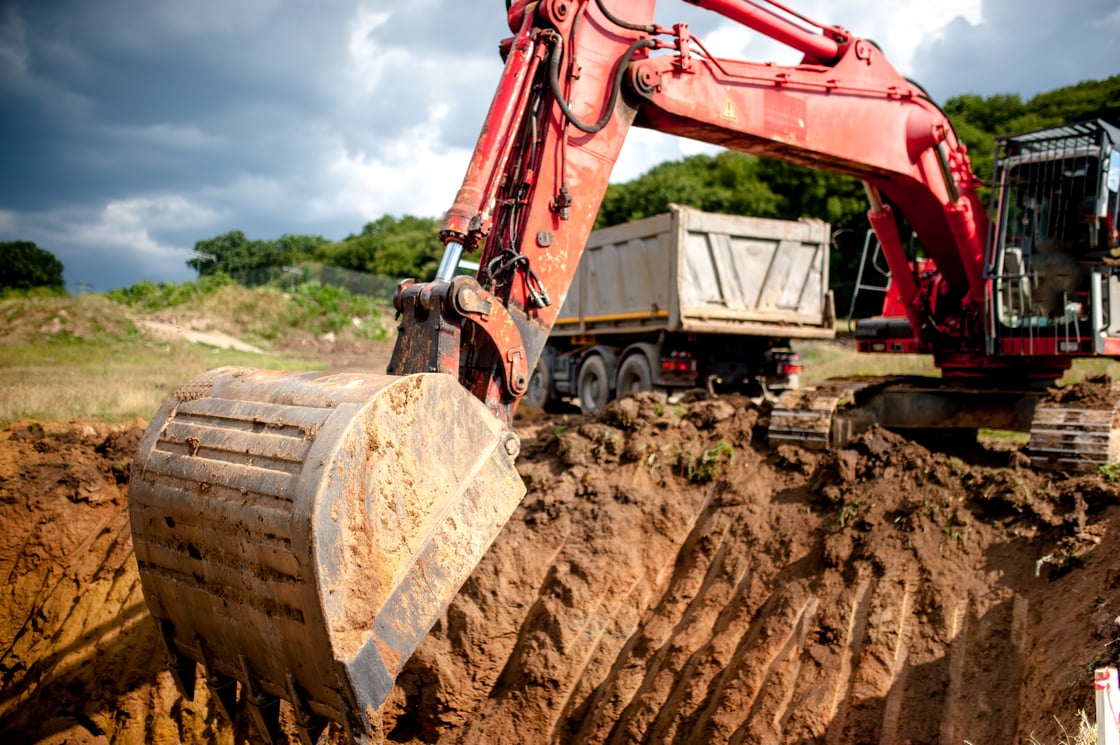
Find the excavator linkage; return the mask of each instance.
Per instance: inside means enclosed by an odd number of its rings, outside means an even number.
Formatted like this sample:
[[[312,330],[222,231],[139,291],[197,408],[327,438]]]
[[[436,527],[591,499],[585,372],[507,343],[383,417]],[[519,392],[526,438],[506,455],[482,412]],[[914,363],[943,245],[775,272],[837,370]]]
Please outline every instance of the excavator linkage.
[[[523,496],[525,489],[513,465],[519,447],[516,437],[451,375],[429,373],[406,376],[276,372],[227,367],[207,372],[177,390],[148,426],[133,468],[130,489],[131,526],[144,594],[167,644],[176,678],[188,696],[193,692],[197,663],[203,664],[212,695],[228,713],[237,699],[237,684],[264,735],[277,736],[278,699],[287,699],[304,739],[313,741],[329,719],[341,723],[358,742],[379,731],[378,712],[404,663],[447,606]]]

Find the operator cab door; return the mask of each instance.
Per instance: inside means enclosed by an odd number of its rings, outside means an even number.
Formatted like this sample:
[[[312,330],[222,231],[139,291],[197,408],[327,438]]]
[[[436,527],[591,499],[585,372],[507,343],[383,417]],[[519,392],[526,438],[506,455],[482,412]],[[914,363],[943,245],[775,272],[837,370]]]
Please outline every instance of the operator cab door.
[[[1120,211],[1120,130],[1097,121],[1058,127],[1000,141],[995,167],[996,211],[988,260],[988,353],[993,355],[1120,356],[1120,244],[1117,239]]]

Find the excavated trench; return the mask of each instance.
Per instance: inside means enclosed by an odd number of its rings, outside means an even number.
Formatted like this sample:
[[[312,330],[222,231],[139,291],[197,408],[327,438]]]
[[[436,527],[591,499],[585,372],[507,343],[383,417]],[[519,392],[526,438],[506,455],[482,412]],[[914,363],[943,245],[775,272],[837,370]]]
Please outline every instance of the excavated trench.
[[[766,416],[746,400],[727,398],[672,405],[641,395],[614,403],[600,417],[527,415],[517,423],[523,442],[519,468],[529,490],[526,499],[404,671],[383,713],[386,738],[401,743],[565,742],[928,743],[1057,741],[1093,702],[1092,668],[1120,660],[1120,559],[1109,547],[1120,528],[1119,488],[1107,472],[1083,475],[1036,471],[1013,445],[934,452],[886,431],[872,430],[835,453],[762,443],[759,424]],[[245,710],[232,725],[219,717],[202,684],[193,702],[181,699],[163,665],[161,642],[144,607],[127,527],[127,474],[142,426],[112,428],[75,422],[21,422],[0,430],[0,571],[6,579],[0,613],[0,732],[5,742],[222,743],[258,741]]]

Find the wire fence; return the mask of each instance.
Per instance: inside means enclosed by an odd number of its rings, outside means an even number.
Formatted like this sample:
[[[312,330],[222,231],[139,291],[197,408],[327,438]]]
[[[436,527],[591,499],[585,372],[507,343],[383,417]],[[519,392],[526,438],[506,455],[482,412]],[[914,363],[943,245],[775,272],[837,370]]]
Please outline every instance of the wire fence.
[[[354,271],[334,266],[313,262],[306,262],[293,266],[276,266],[262,267],[233,274],[234,279],[245,286],[254,287],[268,285],[291,289],[303,284],[313,282],[342,288],[355,295],[362,295],[370,298],[379,304],[390,305],[399,279]]]

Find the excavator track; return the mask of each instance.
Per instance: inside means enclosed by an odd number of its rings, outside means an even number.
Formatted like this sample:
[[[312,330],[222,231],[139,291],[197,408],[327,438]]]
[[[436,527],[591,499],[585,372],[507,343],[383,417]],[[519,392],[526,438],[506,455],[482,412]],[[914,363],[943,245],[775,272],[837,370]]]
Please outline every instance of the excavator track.
[[[247,706],[266,740],[278,737],[279,699],[289,700],[305,742],[314,742],[330,719],[345,726],[352,740],[365,743],[380,728],[378,712],[402,666],[441,614],[523,496],[524,487],[512,463],[518,451],[517,438],[452,376],[434,373],[406,376],[277,372],[224,367],[205,373],[176,391],[148,426],[133,467],[130,488],[130,520],[144,595],[165,640],[175,678],[189,698],[201,663],[214,698],[228,714],[239,701]]]
[[[1037,406],[1032,420],[1027,452],[1033,464],[1040,468],[1058,468],[1084,470],[1120,463],[1120,382],[1112,382],[1107,385],[1095,385],[1097,395],[1087,396],[1084,388],[1070,387],[1074,395],[1060,395],[1043,399]]]
[[[784,392],[771,407],[768,434],[770,441],[775,444],[792,443],[811,449],[824,449],[843,443],[850,434],[843,425],[837,415],[853,403],[857,393],[879,382],[860,380],[838,380],[826,382],[816,387]]]
[[[904,379],[830,380],[816,387],[783,393],[772,406],[768,434],[772,444],[793,443],[813,450],[841,446],[853,436],[875,424],[892,429],[934,432],[941,428],[975,431],[982,427],[1030,432],[1026,452],[1035,468],[1086,470],[1120,464],[1120,383],[1093,379],[1047,392],[1026,390],[1018,392],[946,387]]]

